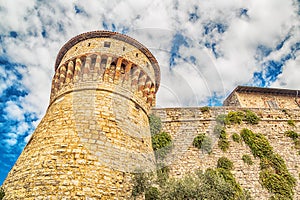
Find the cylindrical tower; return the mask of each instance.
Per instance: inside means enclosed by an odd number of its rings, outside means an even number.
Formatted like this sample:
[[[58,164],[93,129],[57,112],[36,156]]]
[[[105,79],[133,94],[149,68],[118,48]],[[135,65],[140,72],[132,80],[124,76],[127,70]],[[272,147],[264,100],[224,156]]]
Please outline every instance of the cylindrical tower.
[[[105,31],[95,31],[81,34],[73,38],[62,47],[56,59],[50,102],[46,114],[36,129],[22,153],[7,177],[3,185],[6,192],[6,199],[59,199],[63,197],[72,197],[80,199],[128,199],[131,194],[131,173],[138,169],[148,171],[155,168],[155,160],[151,145],[151,137],[148,120],[148,112],[155,103],[155,94],[160,84],[160,71],[157,61],[147,48],[132,38],[118,33]]]

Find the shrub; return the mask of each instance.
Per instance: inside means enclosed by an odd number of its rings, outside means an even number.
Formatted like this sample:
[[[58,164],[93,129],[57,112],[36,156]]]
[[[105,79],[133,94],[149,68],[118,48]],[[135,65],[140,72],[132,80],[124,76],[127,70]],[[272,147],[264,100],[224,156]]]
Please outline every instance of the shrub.
[[[244,118],[244,113],[240,111],[230,111],[227,115],[227,120],[229,123],[230,124],[241,124],[241,123]]]
[[[202,113],[207,112],[210,110],[210,107],[206,106],[202,107],[201,106],[200,110]]]
[[[160,194],[158,189],[155,187],[150,187],[146,189],[145,194],[145,200],[155,200],[159,199]]]
[[[4,189],[1,187],[0,188],[0,200],[2,200],[5,195]]]
[[[152,137],[152,146],[154,151],[155,151],[162,148],[166,147],[170,145],[172,140],[170,135],[169,134],[165,132],[163,132],[156,134],[153,136]]]
[[[217,124],[221,125],[225,125],[229,124],[228,120],[227,119],[227,115],[225,114],[221,114],[217,116],[216,119]]]
[[[245,117],[244,115],[244,120],[250,124],[258,124],[260,119],[255,113],[249,110],[246,110]]]
[[[140,172],[142,171],[137,171],[137,172],[133,174],[132,184],[133,182],[132,195],[134,197],[136,197],[144,193],[147,188],[149,187],[150,183],[150,174],[144,173]]]
[[[212,139],[211,138],[206,136],[203,141],[202,146],[202,150],[208,153],[211,153],[212,149]]]
[[[255,157],[259,157],[261,162],[260,163],[261,172],[260,173],[260,179],[261,183],[269,192],[273,193],[273,199],[293,199],[293,189],[296,184],[296,180],[288,171],[284,161],[278,154],[274,154],[273,150],[268,141],[262,134],[256,134],[251,131],[247,129],[243,129],[241,134],[244,141],[248,145],[252,152]]]
[[[253,163],[253,162],[250,156],[248,155],[244,155],[243,154],[242,159],[244,162],[245,163],[249,165],[252,165]]]
[[[220,125],[216,125],[214,128],[213,132],[214,134],[219,136],[220,135],[224,133],[225,133],[225,127]]]
[[[193,142],[193,146],[199,149],[201,149],[206,152],[210,153],[212,148],[212,142],[211,138],[207,136],[203,133],[202,133],[198,135],[194,138]]]
[[[149,122],[151,135],[154,135],[160,132],[161,130],[162,125],[161,123],[161,119],[157,116],[153,114],[150,114],[149,117]]]
[[[294,120],[291,120],[291,119],[287,121],[288,125],[293,126],[295,126],[295,124]]]
[[[165,132],[161,132],[161,133],[156,134],[152,136],[152,147],[155,152],[155,155],[157,159],[163,159],[168,152],[170,151],[172,145],[172,140],[170,134],[169,134]]]
[[[290,130],[288,132],[287,130],[284,134],[288,137],[289,137],[294,140],[297,140],[299,138],[299,134],[294,131]]]
[[[230,145],[228,140],[226,139],[219,139],[218,143],[218,147],[224,152],[228,150]]]
[[[193,142],[193,146],[199,149],[201,149],[203,141],[205,137],[205,134],[204,133],[200,133],[202,134],[198,134],[194,139]]]
[[[239,134],[235,133],[233,133],[232,136],[232,140],[235,142],[240,143],[241,142],[241,138]]]
[[[241,133],[241,135],[245,143],[250,147],[252,154],[256,157],[262,158],[262,157],[271,155],[273,150],[268,141],[262,134],[256,134],[251,131],[252,130],[247,129],[243,129]]]
[[[161,199],[171,199],[175,200],[190,199],[222,199],[226,200],[237,199],[252,199],[240,186],[235,180],[234,176],[227,170],[219,168],[220,169],[207,169],[204,173],[200,171],[196,171],[196,175],[189,174],[185,176],[181,179],[173,179],[169,180],[167,184],[162,188],[161,195]]]
[[[225,152],[229,147],[229,143],[226,132],[224,127],[220,125],[216,125],[214,129],[214,133],[217,135],[219,135],[218,146],[221,150]]]
[[[165,184],[169,177],[169,173],[170,171],[169,167],[164,165],[165,164],[159,164],[157,167],[156,173],[157,177],[157,182],[161,185]]]
[[[229,159],[225,157],[222,157],[218,159],[217,163],[217,167],[220,168],[228,170],[232,170],[233,168],[233,162],[229,160]]]

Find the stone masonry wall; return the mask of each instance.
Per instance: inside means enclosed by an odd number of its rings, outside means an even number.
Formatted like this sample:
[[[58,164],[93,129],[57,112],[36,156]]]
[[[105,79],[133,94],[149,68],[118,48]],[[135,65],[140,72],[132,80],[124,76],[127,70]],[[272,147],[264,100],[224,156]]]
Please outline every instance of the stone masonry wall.
[[[152,149],[147,115],[142,109],[136,108],[135,103],[130,100],[109,92],[97,90],[86,90],[67,94],[54,102],[49,108],[46,115],[38,126],[31,139],[3,184],[6,194],[5,199],[69,199],[74,198],[81,199],[129,199],[131,194],[131,177],[130,173],[142,168],[149,169],[154,167],[154,157]]]
[[[239,92],[234,92],[229,98],[224,101],[224,105],[229,106],[233,106],[249,108],[280,108],[282,109],[286,108],[293,109],[299,109],[300,102],[299,98],[295,99],[295,96],[274,95],[274,94],[253,93]]]
[[[300,168],[300,157],[299,150],[295,149],[293,141],[284,135],[284,131],[293,130],[300,133],[300,110],[264,109],[250,109],[263,119],[256,125],[251,125],[243,122],[241,125],[226,125],[226,131],[229,137],[230,145],[229,149],[224,153],[217,145],[218,138],[212,132],[215,125],[215,117],[220,114],[225,114],[232,110],[242,110],[242,108],[226,107],[219,107],[217,108],[212,108],[207,112],[201,112],[201,108],[173,108],[151,109],[154,114],[161,117],[163,124],[163,130],[171,134],[174,146],[171,153],[167,157],[165,161],[167,165],[171,168],[170,174],[175,177],[180,178],[185,174],[199,169],[203,170],[216,167],[218,158],[225,156],[231,160],[234,164],[233,174],[242,187],[249,190],[254,199],[267,199],[270,195],[267,190],[262,187],[259,181],[259,175],[260,169],[259,165],[260,161],[258,158],[254,158],[249,148],[244,142],[240,143],[234,142],[231,138],[232,133],[239,133],[243,128],[247,128],[257,133],[261,133],[265,135],[274,149],[275,153],[277,153],[285,160],[288,170],[297,180],[295,191],[294,199],[300,199],[300,182],[299,178]],[[211,155],[192,146],[193,139],[200,133],[205,133],[213,138],[213,149]],[[242,157],[245,154],[250,155],[255,164],[249,166],[243,162]],[[288,125],[287,120],[292,119],[295,121],[295,127]]]

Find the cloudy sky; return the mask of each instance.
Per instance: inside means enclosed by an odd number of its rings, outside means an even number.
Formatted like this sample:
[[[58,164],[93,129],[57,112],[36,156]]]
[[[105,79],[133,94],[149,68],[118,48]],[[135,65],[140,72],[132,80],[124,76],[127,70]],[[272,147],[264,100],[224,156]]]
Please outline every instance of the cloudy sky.
[[[171,0],[129,0],[125,1],[111,0],[98,0],[72,1],[58,0],[54,1],[38,0],[0,0],[0,145],[0,185],[16,160],[33,131],[45,113],[49,102],[50,89],[56,55],[65,42],[79,33],[95,30],[110,30],[126,34],[136,39],[149,48],[160,64],[162,75],[161,85],[157,96],[157,107],[192,106],[220,106],[225,97],[238,85],[300,89],[300,21],[300,0],[191,0],[187,1]]]

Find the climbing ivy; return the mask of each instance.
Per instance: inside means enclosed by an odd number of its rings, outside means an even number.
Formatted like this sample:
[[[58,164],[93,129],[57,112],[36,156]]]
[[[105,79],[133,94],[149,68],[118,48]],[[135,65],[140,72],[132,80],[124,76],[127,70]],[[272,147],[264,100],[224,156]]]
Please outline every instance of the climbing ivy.
[[[248,155],[243,155],[242,158],[243,162],[249,165],[252,165],[253,163],[253,162],[250,156]]]
[[[218,115],[216,118],[216,122],[219,124],[223,125],[240,124],[244,121],[250,124],[258,124],[260,119],[255,113],[249,110],[244,110],[246,111],[230,111],[227,115],[225,114]]]
[[[232,170],[233,168],[233,162],[229,160],[229,159],[225,157],[222,157],[218,159],[217,164],[217,168],[221,168],[227,170]]]
[[[261,170],[260,175],[260,179],[263,186],[268,189],[269,192],[273,193],[274,196],[271,198],[278,199],[293,199],[294,190],[293,190],[296,184],[296,180],[288,171],[284,161],[279,155],[274,153],[273,150],[268,141],[262,134],[257,134],[248,129],[242,129],[241,135],[244,141],[250,148],[254,156],[260,158],[260,166]]]
[[[219,136],[218,145],[218,146],[221,150],[225,152],[229,147],[229,143],[227,134],[225,130],[225,127],[219,124],[217,124],[214,128],[213,132],[214,132],[215,135]]]
[[[290,137],[293,141],[296,149],[300,149],[300,134],[296,133],[295,131],[289,130],[284,133],[287,137]],[[300,151],[299,152],[300,154]]]
[[[235,133],[233,133],[232,136],[231,136],[233,141],[239,143],[241,142],[241,138],[239,134]]]
[[[288,125],[293,126],[295,126],[295,124],[294,120],[290,120],[292,119],[288,120],[287,121]]]

